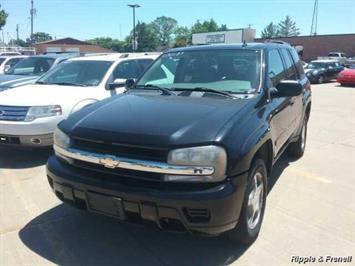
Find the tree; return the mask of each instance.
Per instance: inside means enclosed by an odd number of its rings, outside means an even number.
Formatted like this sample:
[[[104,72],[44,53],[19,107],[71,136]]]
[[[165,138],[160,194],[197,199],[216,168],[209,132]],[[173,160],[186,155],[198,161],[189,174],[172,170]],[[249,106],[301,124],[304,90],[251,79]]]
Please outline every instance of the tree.
[[[53,39],[51,35],[47,33],[43,32],[37,32],[32,35],[32,42],[31,41],[30,39],[27,39],[28,44],[29,43],[37,43],[51,40]]]
[[[288,16],[286,16],[285,20],[281,21],[278,26],[279,30],[278,36],[281,37],[286,37],[297,36],[300,34],[299,30],[296,26],[296,23]]]
[[[278,36],[278,26],[274,24],[272,23],[274,22],[270,22],[263,30],[261,34],[261,38],[266,39],[273,38]]]
[[[147,24],[147,23],[142,22],[138,22],[136,26],[136,30],[137,42],[138,46],[137,47],[137,51],[141,52],[145,52],[152,51],[156,50],[159,45],[159,39],[155,25],[152,23]]]
[[[199,33],[214,32],[219,30],[218,24],[212,19],[208,20],[210,21],[203,21],[201,24],[200,20],[197,20],[195,24],[191,27],[191,32],[194,33]]]
[[[174,46],[177,47],[183,47],[189,45],[191,42],[191,32],[189,28],[187,27],[177,27],[174,33],[175,37],[175,42]]]
[[[5,26],[8,15],[9,14],[4,11],[6,10],[1,9],[1,4],[0,7],[0,30]]]
[[[28,47],[28,43],[25,41],[21,39],[12,39],[8,42],[11,44],[15,46]]]
[[[168,46],[172,38],[172,36],[177,26],[177,21],[170,17],[163,16],[156,18],[153,22],[153,24],[159,37],[161,47],[162,46]]]
[[[228,29],[226,24],[222,24],[219,28],[218,30],[221,31],[227,31]]]
[[[96,45],[104,48],[113,50],[119,52],[125,52],[129,51],[127,46],[126,41],[121,41],[117,39],[113,39],[110,37],[99,37],[86,41],[94,45]]]

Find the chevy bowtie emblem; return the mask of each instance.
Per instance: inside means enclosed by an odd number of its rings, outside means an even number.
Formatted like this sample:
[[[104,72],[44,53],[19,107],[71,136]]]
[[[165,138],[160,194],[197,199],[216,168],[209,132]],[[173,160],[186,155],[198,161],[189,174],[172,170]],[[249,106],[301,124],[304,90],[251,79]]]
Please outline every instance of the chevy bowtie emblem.
[[[108,157],[106,158],[100,159],[99,163],[103,165],[104,167],[112,169],[116,168],[120,163],[120,161],[119,160],[115,160],[112,158]]]

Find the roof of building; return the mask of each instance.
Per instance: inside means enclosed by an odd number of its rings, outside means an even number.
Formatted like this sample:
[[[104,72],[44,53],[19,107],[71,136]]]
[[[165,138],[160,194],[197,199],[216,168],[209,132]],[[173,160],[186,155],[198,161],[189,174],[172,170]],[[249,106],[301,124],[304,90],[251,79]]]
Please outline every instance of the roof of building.
[[[66,38],[57,39],[40,42],[34,44],[34,45],[43,44],[48,44],[65,45],[93,45],[90,43],[86,42],[75,39],[70,37],[66,37]]]

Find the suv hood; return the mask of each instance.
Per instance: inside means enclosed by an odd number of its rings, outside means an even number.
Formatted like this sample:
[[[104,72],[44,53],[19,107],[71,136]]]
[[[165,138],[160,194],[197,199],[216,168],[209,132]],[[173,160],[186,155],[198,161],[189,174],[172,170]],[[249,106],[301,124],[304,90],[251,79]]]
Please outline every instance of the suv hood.
[[[5,75],[0,75],[0,92],[5,90],[8,89],[19,86],[27,84],[32,83],[37,80],[39,76],[35,76],[17,75],[11,75],[3,74]]]
[[[59,104],[63,107],[70,106],[71,108],[73,104],[86,97],[88,91],[92,88],[86,87],[76,87],[68,86],[52,85],[32,84],[22,86],[0,92],[0,105],[19,106],[32,106],[51,105],[55,105]]]
[[[73,115],[61,124],[61,128],[73,137],[88,139],[110,143],[120,143],[145,146],[164,147],[178,145],[182,145],[205,144],[218,141],[216,137],[218,133],[230,118],[241,110],[249,100],[204,98],[197,98],[182,96],[160,96],[127,94],[123,94],[87,108]]]

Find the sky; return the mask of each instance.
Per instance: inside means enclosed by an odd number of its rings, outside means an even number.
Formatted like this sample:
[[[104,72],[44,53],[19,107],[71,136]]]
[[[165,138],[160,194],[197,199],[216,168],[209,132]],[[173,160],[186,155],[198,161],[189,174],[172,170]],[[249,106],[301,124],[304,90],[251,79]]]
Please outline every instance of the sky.
[[[175,18],[181,26],[191,26],[198,20],[208,20],[212,18],[219,24],[227,24],[227,28],[245,28],[251,23],[251,27],[256,29],[256,34],[258,38],[263,28],[270,22],[277,23],[288,15],[295,21],[302,35],[309,35],[311,26],[314,0],[191,0],[70,0],[34,0],[34,4],[37,11],[34,22],[34,32],[46,32],[57,38],[71,37],[83,40],[91,39],[97,37],[109,37],[123,39],[132,30],[132,9],[126,6],[133,3],[141,5],[136,11],[136,19],[143,22],[149,22],[160,16],[167,16]],[[355,0],[319,0],[318,17],[318,34],[328,34],[355,33]],[[16,37],[16,24],[19,24],[19,34],[22,39],[28,38],[30,34],[30,0],[0,0],[1,7],[9,13],[8,21],[4,28],[5,41]]]

